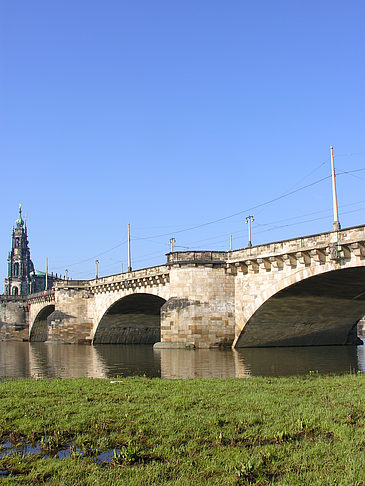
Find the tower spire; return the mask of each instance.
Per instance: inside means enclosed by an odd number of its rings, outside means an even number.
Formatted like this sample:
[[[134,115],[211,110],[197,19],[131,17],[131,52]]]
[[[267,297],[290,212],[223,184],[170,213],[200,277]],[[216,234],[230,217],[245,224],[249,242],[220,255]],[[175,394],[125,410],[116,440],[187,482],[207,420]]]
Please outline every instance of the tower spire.
[[[23,226],[23,222],[24,224],[22,217],[22,208],[20,203],[19,206],[19,217],[16,221],[16,224],[22,226]]]

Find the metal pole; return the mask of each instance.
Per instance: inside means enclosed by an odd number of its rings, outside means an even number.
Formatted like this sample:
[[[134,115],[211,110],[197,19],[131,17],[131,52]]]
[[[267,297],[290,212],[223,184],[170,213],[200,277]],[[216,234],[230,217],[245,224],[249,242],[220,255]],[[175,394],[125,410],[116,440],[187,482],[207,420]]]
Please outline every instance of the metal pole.
[[[254,220],[254,218],[251,214],[250,216],[246,217],[245,221],[246,225],[248,222],[249,228],[249,238],[248,247],[252,247],[251,234],[251,222],[255,221]]]
[[[123,273],[123,263],[121,263],[121,273]]]
[[[97,260],[95,261],[96,269],[96,279],[98,279],[98,269],[99,261]]]
[[[232,251],[232,233],[230,236],[230,251]]]
[[[339,231],[341,228],[340,221],[339,223],[338,210],[337,197],[336,184],[335,173],[334,162],[333,147],[332,144],[330,148],[331,154],[331,159],[332,181],[333,203],[334,222],[333,225],[333,231]]]
[[[175,238],[170,238],[169,242],[170,244],[171,250],[170,250],[172,254],[173,250],[173,246],[176,241]]]
[[[131,246],[130,242],[131,238],[130,229],[130,223],[128,223],[128,272],[130,272],[132,271],[131,260]]]
[[[46,258],[46,267],[45,282],[45,290],[49,289],[48,288],[48,258]]]

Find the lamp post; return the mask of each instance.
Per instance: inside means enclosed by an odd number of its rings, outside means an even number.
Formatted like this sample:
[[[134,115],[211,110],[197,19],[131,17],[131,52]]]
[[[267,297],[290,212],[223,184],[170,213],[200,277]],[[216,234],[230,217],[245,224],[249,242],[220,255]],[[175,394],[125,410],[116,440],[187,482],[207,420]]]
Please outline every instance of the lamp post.
[[[68,269],[66,269],[65,272],[65,279],[68,280]]]
[[[248,247],[252,247],[251,236],[251,224],[254,220],[254,218],[251,214],[250,216],[247,216],[245,220],[245,223],[249,225],[248,227],[249,229],[249,238]]]
[[[45,281],[45,290],[48,290],[48,258],[46,258],[46,264]],[[20,207],[20,212],[21,210],[21,205]]]
[[[128,223],[128,272],[130,272],[132,271],[131,260],[131,236],[130,223]]]
[[[341,228],[338,215],[338,207],[337,200],[336,181],[335,174],[334,161],[333,148],[332,144],[330,148],[331,156],[331,161],[332,181],[333,203],[333,210],[334,216],[333,231],[339,231]]]
[[[173,246],[176,241],[176,239],[174,238],[170,238],[169,243],[170,243],[170,247],[171,248],[170,250],[172,254],[173,251]]]
[[[98,279],[98,269],[99,261],[97,260],[95,261],[96,269],[96,277],[94,278]]]

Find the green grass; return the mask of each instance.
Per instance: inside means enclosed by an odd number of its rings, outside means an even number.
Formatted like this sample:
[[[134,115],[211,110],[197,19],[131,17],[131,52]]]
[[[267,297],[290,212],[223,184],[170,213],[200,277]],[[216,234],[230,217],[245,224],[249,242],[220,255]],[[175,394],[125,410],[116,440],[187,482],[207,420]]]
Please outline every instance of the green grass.
[[[119,383],[96,379],[0,380],[0,437],[2,442],[40,444],[45,454],[51,457],[59,450],[70,444],[75,445],[72,456],[62,461],[34,454],[24,457],[13,455],[0,459],[0,469],[13,472],[3,482],[7,484],[124,485],[268,485],[365,485],[365,375],[315,376],[283,378],[209,379],[168,381],[142,378],[121,378]],[[95,448],[104,451],[116,449],[113,460],[110,464],[96,464],[93,454]],[[85,457],[80,458],[75,446],[85,452]]]

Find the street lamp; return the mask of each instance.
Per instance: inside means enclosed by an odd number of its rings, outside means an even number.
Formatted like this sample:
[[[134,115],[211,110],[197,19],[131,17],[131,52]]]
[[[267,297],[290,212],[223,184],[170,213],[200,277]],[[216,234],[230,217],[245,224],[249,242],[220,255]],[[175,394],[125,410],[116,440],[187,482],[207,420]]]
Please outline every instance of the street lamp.
[[[170,238],[169,242],[171,247],[171,254],[173,251],[173,246],[176,241],[176,239],[174,238]]]
[[[249,238],[248,247],[252,247],[251,236],[251,224],[254,220],[254,217],[251,215],[246,217],[245,221],[246,225],[248,222],[249,234]]]
[[[338,231],[342,228],[341,227],[339,220],[338,211],[337,196],[336,185],[336,180],[334,162],[333,146],[331,145],[330,149],[331,157],[331,166],[332,182],[333,204],[334,220],[333,227],[333,231]]]
[[[99,261],[97,260],[95,261],[96,269],[96,279],[98,279],[98,269]]]

